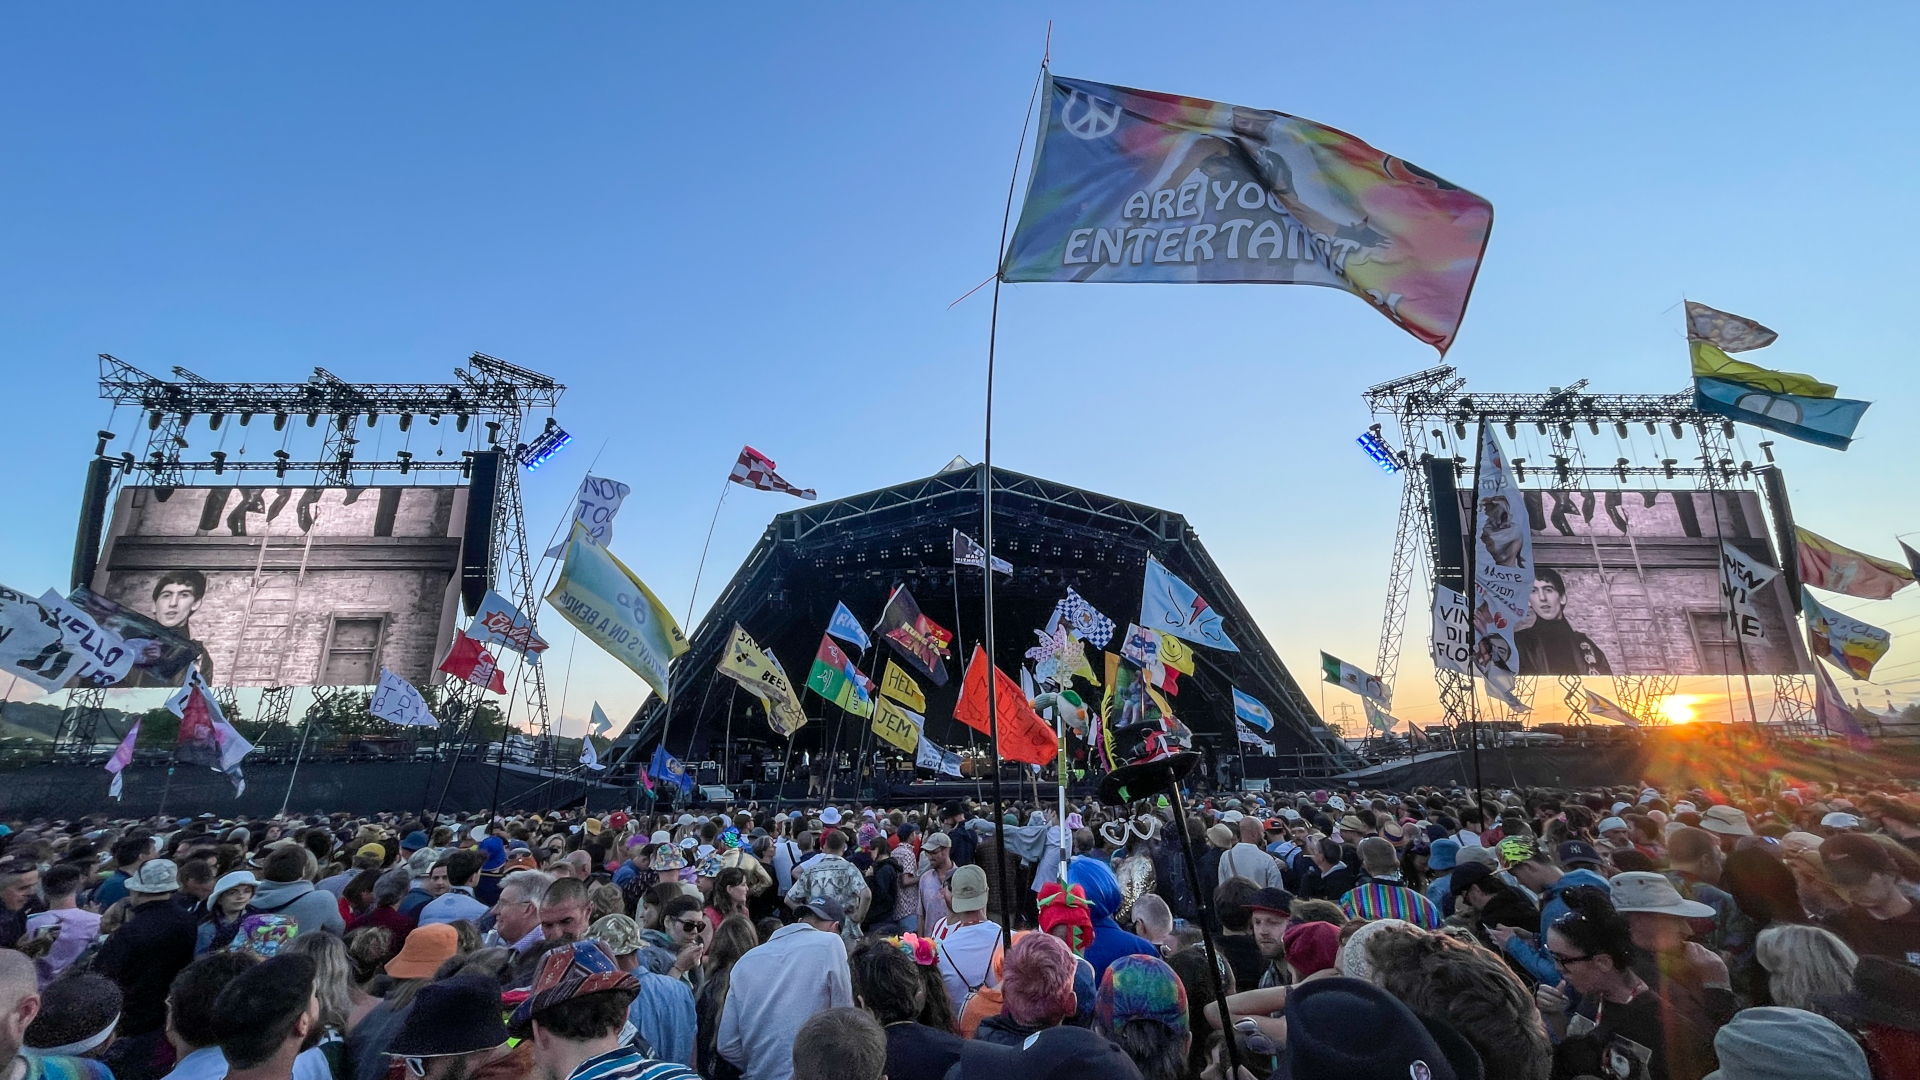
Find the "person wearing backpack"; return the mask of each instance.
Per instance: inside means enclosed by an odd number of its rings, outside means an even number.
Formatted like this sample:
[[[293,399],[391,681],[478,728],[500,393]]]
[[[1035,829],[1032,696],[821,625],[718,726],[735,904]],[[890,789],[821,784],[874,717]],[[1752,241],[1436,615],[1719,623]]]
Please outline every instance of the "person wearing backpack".
[[[264,861],[262,868],[263,881],[257,886],[254,898],[247,910],[251,915],[283,915],[296,923],[296,934],[326,930],[338,935],[344,934],[345,926],[336,898],[332,894],[316,888],[309,878],[315,862],[313,855],[302,847],[287,845],[273,850]]]
[[[964,1015],[969,999],[982,987],[997,986],[998,978],[993,962],[1001,946],[1001,928],[984,917],[989,894],[985,871],[977,866],[962,866],[955,870],[945,890],[947,905],[953,914],[933,932],[939,951],[939,969],[951,999],[955,1016]]]

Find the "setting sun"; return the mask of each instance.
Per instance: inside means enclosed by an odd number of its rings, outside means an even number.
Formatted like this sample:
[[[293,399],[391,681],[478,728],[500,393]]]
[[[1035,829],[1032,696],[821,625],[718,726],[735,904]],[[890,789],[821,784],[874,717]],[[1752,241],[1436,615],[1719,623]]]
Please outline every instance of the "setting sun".
[[[1703,699],[1698,695],[1676,694],[1665,697],[1658,705],[1657,710],[1670,724],[1683,724],[1693,722],[1697,717],[1693,704]]]

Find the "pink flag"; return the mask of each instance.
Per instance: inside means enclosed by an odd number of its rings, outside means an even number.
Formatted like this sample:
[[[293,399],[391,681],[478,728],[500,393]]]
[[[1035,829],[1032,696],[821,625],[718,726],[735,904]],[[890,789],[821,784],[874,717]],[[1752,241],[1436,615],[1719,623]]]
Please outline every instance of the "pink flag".
[[[813,489],[799,489],[777,474],[775,462],[750,446],[744,446],[729,478],[734,482],[762,490],[782,491],[807,500],[817,499],[817,492]]]
[[[119,745],[106,763],[105,768],[112,776],[109,794],[115,798],[121,797],[123,779],[122,772],[133,760],[134,750],[141,728],[141,721],[136,719]]]

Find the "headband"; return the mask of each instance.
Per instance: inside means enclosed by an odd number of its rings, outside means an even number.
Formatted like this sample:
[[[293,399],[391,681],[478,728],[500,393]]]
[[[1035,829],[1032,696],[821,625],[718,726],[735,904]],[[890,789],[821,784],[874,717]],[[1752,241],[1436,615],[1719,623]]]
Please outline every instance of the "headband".
[[[106,1026],[99,1032],[84,1039],[64,1045],[44,1048],[21,1047],[19,1052],[26,1057],[79,1056],[98,1048],[106,1043],[112,1036],[120,1019],[120,1014],[116,1013]]]

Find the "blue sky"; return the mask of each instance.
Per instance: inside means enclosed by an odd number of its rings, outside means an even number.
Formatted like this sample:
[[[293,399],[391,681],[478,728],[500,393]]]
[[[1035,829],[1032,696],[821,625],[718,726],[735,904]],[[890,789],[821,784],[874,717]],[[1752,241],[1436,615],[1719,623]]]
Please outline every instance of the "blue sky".
[[[483,3],[376,8],[11,6],[0,18],[0,354],[10,389],[1,581],[33,591],[64,582],[84,460],[108,411],[95,395],[97,352],[161,373],[178,363],[212,379],[300,380],[318,363],[349,379],[441,379],[474,349],[552,373],[571,386],[559,414],[579,442],[527,487],[536,544],[563,511],[585,460],[634,486],[614,547],[676,611],[684,609],[718,484],[743,441],[774,455],[790,478],[832,498],[919,476],[979,449],[987,296],[946,306],[991,273],[1009,167],[1050,18],[1058,73],[1289,111],[1347,130],[1492,200],[1497,222],[1469,313],[1451,357],[1478,390],[1537,390],[1585,376],[1600,391],[1671,391],[1686,385],[1678,301],[1685,295],[1763,320],[1783,335],[1758,361],[1814,373],[1876,403],[1849,454],[1780,441],[1799,519],[1836,540],[1895,556],[1892,535],[1920,529],[1911,468],[1914,363],[1901,289],[1920,239],[1909,48],[1920,18],[1906,5],[1805,6],[1271,5],[1225,9],[1142,4],[736,7],[721,15],[603,4],[545,8]],[[1375,652],[1398,489],[1355,450],[1364,385],[1431,365],[1435,354],[1350,297],[1316,288],[1022,286],[1003,294],[996,460],[1005,466],[1183,512],[1299,677],[1311,682],[1320,648],[1365,663]],[[707,602],[787,498],[738,490],[722,511],[699,603]],[[618,716],[640,701],[640,681],[588,647],[566,682],[569,718],[597,699]],[[1912,590],[1889,602],[1840,601],[1897,634],[1886,668],[1901,701],[1920,685],[1920,650],[1899,640],[1920,606]],[[1404,715],[1436,719],[1418,640],[1402,671]]]

